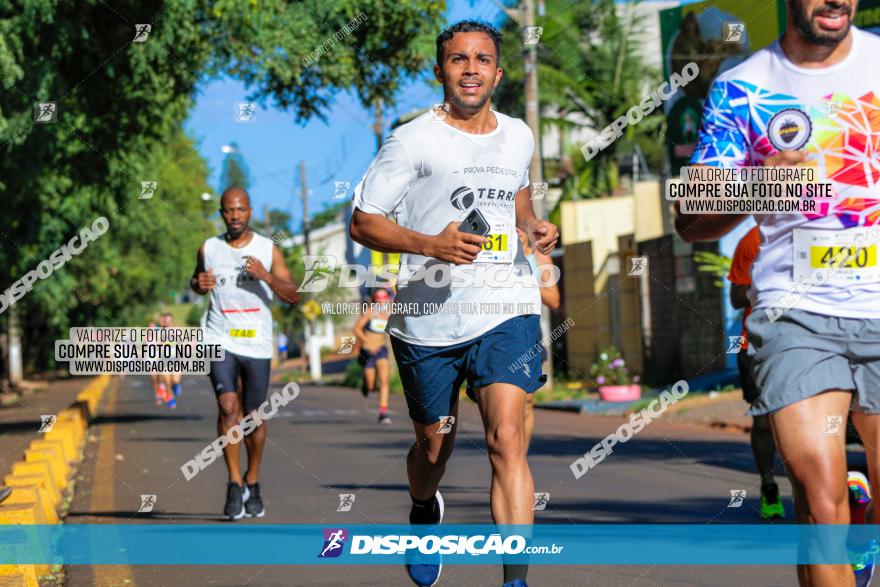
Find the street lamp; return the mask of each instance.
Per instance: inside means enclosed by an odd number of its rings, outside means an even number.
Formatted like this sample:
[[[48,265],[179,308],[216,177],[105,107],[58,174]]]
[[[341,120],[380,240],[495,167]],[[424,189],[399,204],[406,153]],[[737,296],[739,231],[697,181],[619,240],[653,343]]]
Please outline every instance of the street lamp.
[[[201,197],[202,201],[207,202],[211,201],[213,199],[213,195],[207,192],[202,192]]]
[[[238,148],[234,146],[226,144],[225,144],[221,146],[221,151],[225,154],[227,154],[239,152]]]

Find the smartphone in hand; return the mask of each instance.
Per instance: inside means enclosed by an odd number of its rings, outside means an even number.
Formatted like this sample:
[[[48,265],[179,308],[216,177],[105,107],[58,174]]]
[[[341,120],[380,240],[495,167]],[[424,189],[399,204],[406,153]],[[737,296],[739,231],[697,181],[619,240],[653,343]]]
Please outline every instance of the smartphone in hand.
[[[461,223],[459,227],[459,231],[484,237],[490,233],[490,225],[478,208],[474,208]]]

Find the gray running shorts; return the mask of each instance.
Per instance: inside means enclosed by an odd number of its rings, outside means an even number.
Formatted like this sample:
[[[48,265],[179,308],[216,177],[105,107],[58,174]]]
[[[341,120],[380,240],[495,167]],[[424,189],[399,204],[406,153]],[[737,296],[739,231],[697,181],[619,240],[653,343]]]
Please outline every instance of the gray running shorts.
[[[790,309],[773,323],[762,307],[753,311],[746,321],[749,342],[748,353],[752,360],[752,369],[760,394],[748,413],[752,415],[767,414],[831,389],[853,390],[852,411],[875,414],[880,413],[880,319],[846,318],[822,315],[796,309]]]

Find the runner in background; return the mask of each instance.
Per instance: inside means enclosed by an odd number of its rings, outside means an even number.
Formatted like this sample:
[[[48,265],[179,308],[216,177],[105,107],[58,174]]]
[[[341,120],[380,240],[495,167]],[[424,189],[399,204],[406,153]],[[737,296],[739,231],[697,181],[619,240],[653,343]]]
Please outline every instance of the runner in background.
[[[744,400],[751,405],[760,395],[752,373],[752,361],[748,354],[748,342],[745,322],[751,311],[751,302],[748,297],[748,291],[751,286],[751,267],[760,247],[760,230],[755,226],[740,240],[735,250],[728,278],[731,282],[730,301],[735,309],[743,309],[743,324],[741,344],[737,359]],[[776,451],[776,446],[770,422],[769,415],[754,415],[750,434],[750,441],[757,469],[761,479],[761,494],[760,517],[765,518],[785,518],[785,511],[773,473]]]
[[[283,362],[288,356],[288,346],[289,340],[287,336],[284,332],[279,332],[277,336],[277,344],[279,355],[279,360]]]
[[[151,372],[150,379],[152,388],[154,392],[155,406],[162,406],[167,400],[167,388],[164,383],[160,379],[160,375],[156,372]],[[148,328],[153,329],[158,328],[157,322],[152,321],[148,323]]]
[[[388,413],[389,391],[389,364],[385,330],[389,317],[389,312],[381,310],[389,310],[391,298],[387,290],[377,289],[372,296],[372,303],[354,325],[353,332],[360,344],[360,350],[358,362],[363,368],[364,381],[363,392],[365,397],[379,385],[379,406],[378,423],[386,425],[392,423]]]
[[[253,210],[247,191],[239,187],[231,187],[222,194],[220,212],[226,228],[224,233],[206,240],[197,253],[197,263],[190,282],[191,288],[200,295],[209,295],[210,302],[202,323],[208,342],[223,345],[224,361],[212,361],[210,375],[218,406],[217,435],[225,435],[240,423],[244,415],[260,407],[267,400],[272,356],[275,344],[270,304],[275,296],[287,303],[299,303],[299,294],[281,252],[270,239],[254,233],[248,226]],[[228,472],[227,492],[224,515],[231,520],[247,517],[264,517],[265,509],[258,480],[267,433],[267,425],[265,421],[244,438],[248,459],[246,474],[241,473],[241,442],[230,442],[223,450]]]
[[[553,265],[552,258],[533,247],[529,241],[528,237],[521,229],[517,228],[517,235],[525,256],[535,277],[542,285],[540,292],[542,304],[552,310],[559,309],[561,296],[557,283],[550,284],[553,280],[549,270],[543,270],[539,276],[537,272],[538,266]],[[528,394],[526,398],[525,411],[525,439],[526,451],[528,451],[534,428],[534,394]],[[548,356],[548,350],[542,344],[542,365]]]
[[[160,379],[165,390],[164,394],[165,398],[165,402],[169,408],[174,409],[177,407],[177,399],[181,392],[181,385],[182,375],[179,373],[169,373],[161,374]],[[171,313],[166,312],[160,315],[160,328],[169,328],[173,327],[173,317]]]

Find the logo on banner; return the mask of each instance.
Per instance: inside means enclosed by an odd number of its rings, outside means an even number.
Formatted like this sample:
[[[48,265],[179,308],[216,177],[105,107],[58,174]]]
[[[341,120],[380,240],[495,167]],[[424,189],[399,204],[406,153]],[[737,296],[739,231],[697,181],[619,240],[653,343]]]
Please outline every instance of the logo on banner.
[[[347,531],[343,529],[323,529],[324,539],[323,548],[317,558],[332,558],[339,557],[342,553],[344,548],[344,544],[348,537]]]

